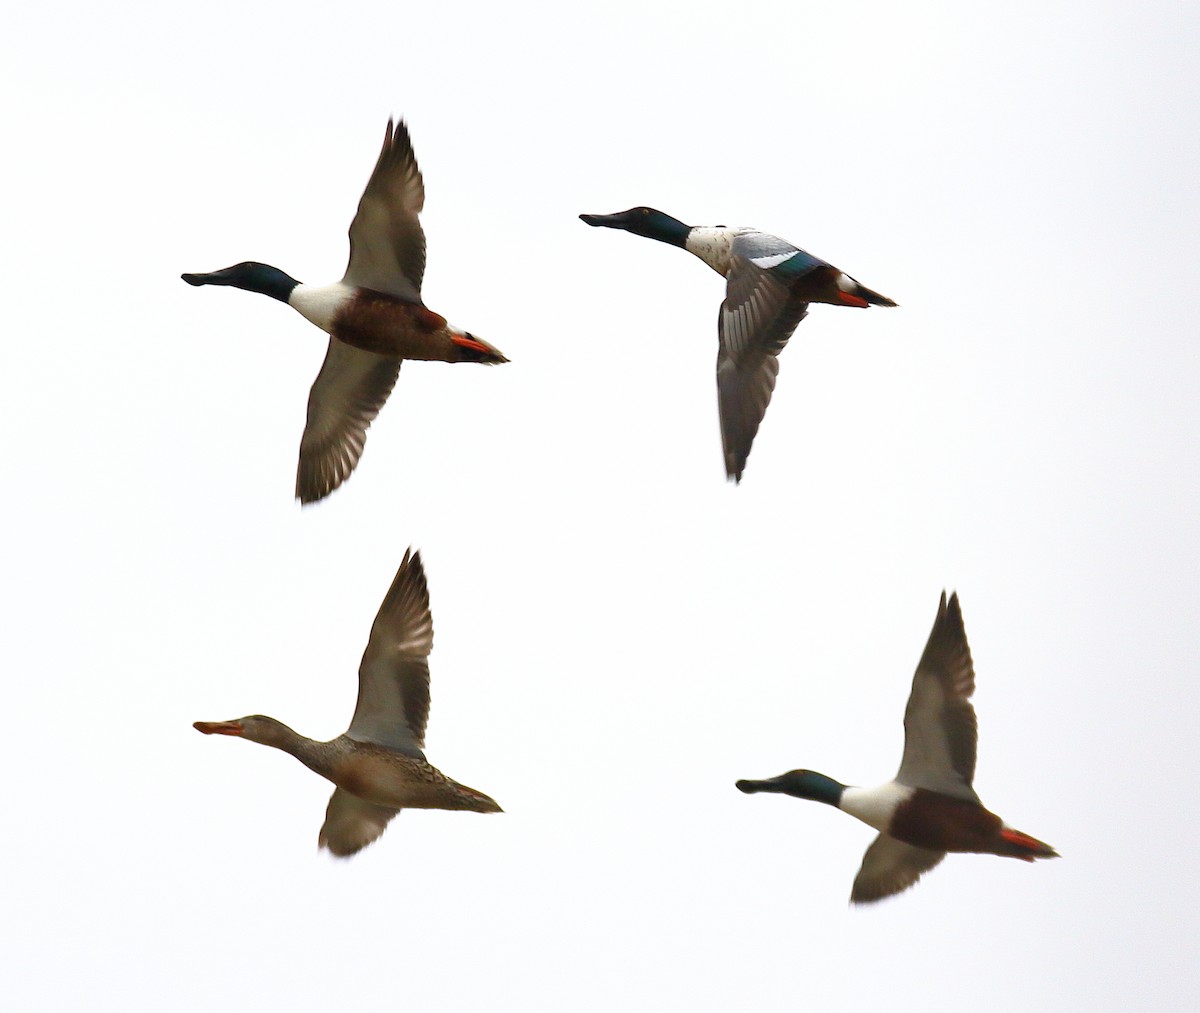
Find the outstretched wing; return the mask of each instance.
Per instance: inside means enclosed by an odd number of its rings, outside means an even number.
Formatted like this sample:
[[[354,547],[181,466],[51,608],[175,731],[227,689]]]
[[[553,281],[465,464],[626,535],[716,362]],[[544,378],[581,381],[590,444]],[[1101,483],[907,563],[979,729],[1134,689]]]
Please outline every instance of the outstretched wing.
[[[401,359],[357,349],[331,337],[326,357],[309,395],[306,425],[301,442],[295,495],[304,503],[314,502],[329,494],[347,479],[357,464],[364,448],[366,432],[392,390],[400,369]]]
[[[399,809],[371,804],[339,788],[335,788],[327,807],[326,818],[319,835],[319,848],[325,848],[338,857],[348,857],[356,853],[379,838],[392,818],[399,813]]]
[[[808,303],[792,294],[788,278],[770,270],[781,261],[807,255],[784,241],[763,233],[751,231],[737,235],[732,244],[726,296],[720,310],[718,325],[720,343],[717,366],[718,399],[727,476],[740,481],[751,446],[772,395],[778,371],[777,357],[806,313]]]
[[[369,742],[413,756],[423,757],[424,734],[429,710],[429,678],[428,657],[434,640],[426,578],[419,553],[408,550],[376,617],[359,670],[359,692],[355,713],[346,734],[357,741]]]
[[[350,258],[343,281],[348,285],[359,286],[391,294],[410,301],[419,302],[425,262],[425,238],[418,217],[424,202],[423,180],[415,158],[406,126],[402,121],[394,127],[389,119],[379,158],[361,198],[349,230]]]
[[[915,884],[921,876],[942,861],[946,853],[919,848],[902,842],[882,832],[865,852],[862,865],[852,887],[851,902],[857,904],[873,902],[900,892]]]
[[[975,689],[973,665],[957,594],[948,600],[943,592],[934,625],[915,674],[904,720],[905,746],[896,781],[912,787],[922,788],[973,801],[979,801],[972,787],[976,760],[977,726],[975,711],[969,700]]]

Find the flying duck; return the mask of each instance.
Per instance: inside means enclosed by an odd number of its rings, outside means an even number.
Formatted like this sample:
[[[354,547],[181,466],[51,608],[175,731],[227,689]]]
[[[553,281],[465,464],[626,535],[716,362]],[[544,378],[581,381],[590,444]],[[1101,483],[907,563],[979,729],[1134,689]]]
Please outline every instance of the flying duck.
[[[907,889],[951,852],[984,853],[1029,860],[1060,857],[1052,847],[1010,827],[983,806],[972,786],[976,761],[977,721],[970,699],[975,689],[974,672],[957,593],[948,600],[943,592],[934,625],[914,677],[904,721],[905,746],[899,771],[893,780],[876,788],[850,787],[812,770],[795,770],[768,780],[738,780],[735,785],[744,793],[775,792],[831,804],[881,832],[866,852],[852,889],[851,903],[874,902]]]
[[[503,811],[491,797],[452,780],[426,761],[423,749],[430,700],[428,656],[432,647],[433,633],[426,579],[419,553],[408,551],[376,616],[360,667],[357,705],[347,732],[328,742],[318,742],[301,735],[275,719],[258,714],[223,722],[194,722],[194,727],[202,733],[236,736],[286,751],[335,785],[319,836],[319,845],[339,857],[351,856],[376,840],[401,808],[460,810],[487,813]]]
[[[779,368],[777,358],[812,302],[865,308],[870,305],[893,306],[897,303],[867,288],[828,263],[775,236],[748,227],[691,227],[654,208],[639,207],[613,215],[579,215],[589,225],[620,229],[683,248],[727,279],[726,295],[718,320],[719,347],[717,369],[719,414],[727,478],[740,482],[754,439],[771,398]]]
[[[274,266],[248,261],[211,273],[181,275],[190,285],[225,285],[263,294],[288,304],[331,336],[326,357],[309,395],[306,424],[300,448],[295,495],[305,504],[327,496],[347,479],[362,455],[366,431],[392,390],[403,359],[496,364],[508,361],[494,346],[453,325],[423,304],[420,293],[425,263],[425,238],[418,216],[424,205],[423,182],[405,124],[388,122],[381,151],[349,229],[350,258],[342,281],[323,286],[304,285]]]

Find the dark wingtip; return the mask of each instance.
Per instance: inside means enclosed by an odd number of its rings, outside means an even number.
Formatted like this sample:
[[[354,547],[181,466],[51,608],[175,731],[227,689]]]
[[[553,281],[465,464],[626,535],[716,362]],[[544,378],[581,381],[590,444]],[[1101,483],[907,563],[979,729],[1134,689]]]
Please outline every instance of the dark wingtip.
[[[191,286],[199,286],[204,284],[202,276],[195,274],[185,273],[179,277]]]
[[[599,220],[602,216],[599,216],[587,214],[579,214],[579,219],[589,225],[594,226],[598,226],[602,224]]]
[[[954,591],[947,600],[943,591],[943,602],[946,607],[946,612],[950,619],[961,627],[963,624],[961,605],[957,591]]]
[[[320,502],[330,495],[341,483],[336,484],[325,490],[315,487],[297,488],[294,498],[299,502],[302,508],[307,507]]]

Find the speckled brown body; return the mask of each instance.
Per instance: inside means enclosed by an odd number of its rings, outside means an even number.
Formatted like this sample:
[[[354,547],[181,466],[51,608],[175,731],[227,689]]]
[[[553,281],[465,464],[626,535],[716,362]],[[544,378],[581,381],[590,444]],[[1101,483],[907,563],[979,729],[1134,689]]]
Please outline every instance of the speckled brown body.
[[[499,812],[501,808],[490,797],[450,779],[426,761],[367,743],[354,743],[351,751],[344,752],[334,760],[327,771],[318,771],[342,789],[368,802],[389,807]]]
[[[379,354],[416,360],[461,361],[464,357],[459,346],[454,343],[445,318],[422,305],[372,290],[359,289],[353,298],[335,316],[331,333],[340,340],[357,348]]]

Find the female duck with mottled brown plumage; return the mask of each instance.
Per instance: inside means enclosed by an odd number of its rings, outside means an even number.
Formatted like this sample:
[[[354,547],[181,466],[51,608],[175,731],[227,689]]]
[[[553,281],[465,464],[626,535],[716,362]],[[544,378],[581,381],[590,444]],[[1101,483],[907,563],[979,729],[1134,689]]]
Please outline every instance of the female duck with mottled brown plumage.
[[[355,714],[345,734],[324,743],[302,736],[274,718],[258,715],[223,722],[195,722],[194,727],[203,733],[237,736],[287,752],[336,785],[319,836],[319,846],[340,857],[352,855],[377,839],[401,808],[461,810],[486,813],[503,811],[491,797],[448,778],[425,759],[422,746],[429,709],[429,657],[433,635],[427,583],[419,553],[408,552],[403,561],[375,619],[359,671],[359,692]]]

